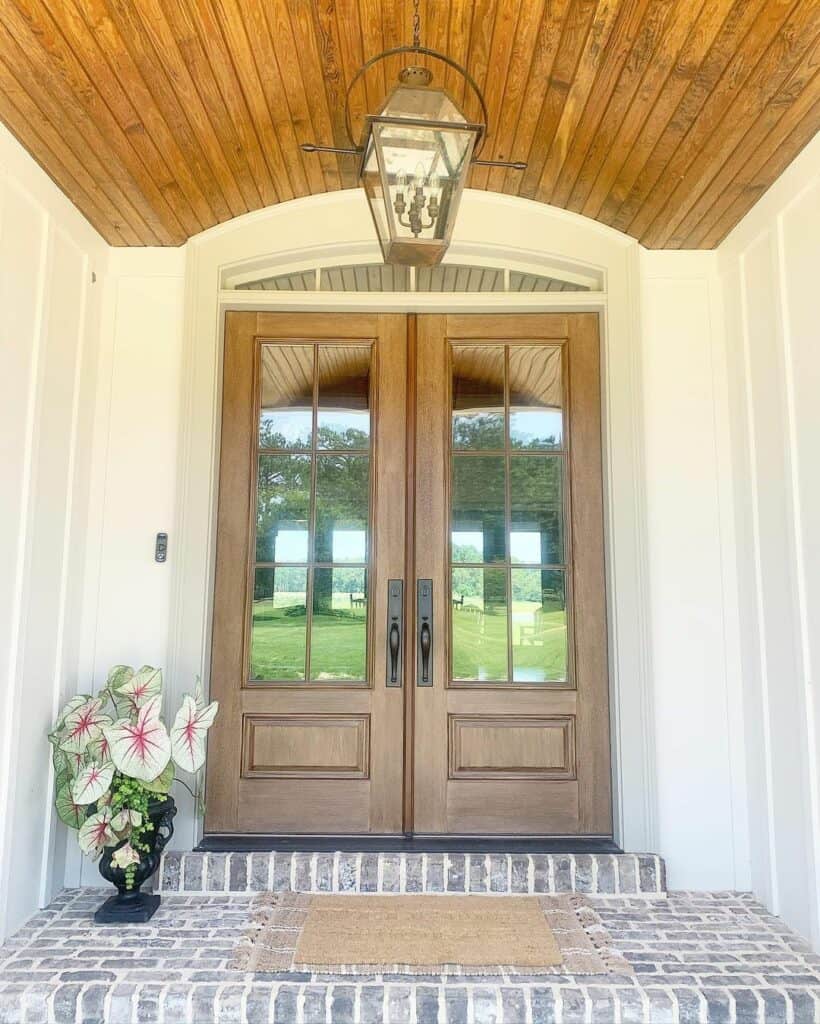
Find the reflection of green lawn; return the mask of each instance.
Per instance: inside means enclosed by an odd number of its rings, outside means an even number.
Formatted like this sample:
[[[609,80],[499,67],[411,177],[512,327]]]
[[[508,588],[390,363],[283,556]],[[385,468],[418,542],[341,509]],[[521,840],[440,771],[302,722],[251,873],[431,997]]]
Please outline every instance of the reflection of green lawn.
[[[540,611],[540,605],[535,602],[513,602],[513,654],[516,680],[523,681],[561,680],[566,678],[566,631],[563,610]],[[469,610],[469,606],[477,606],[478,602],[467,597],[464,609],[453,608],[453,677],[459,679],[507,680],[508,676],[506,647],[507,635],[506,608],[501,608],[497,613],[487,612],[483,616]]]
[[[275,606],[270,600],[254,601],[253,617],[251,678],[262,680],[304,680],[306,631],[305,594],[276,594]],[[363,608],[352,609],[347,593],[333,596],[333,614],[314,615],[311,657],[311,675],[314,680],[344,679],[361,680],[365,678],[366,612]],[[515,676],[520,681],[560,680],[566,678],[566,630],[563,613],[560,609],[538,613],[541,606],[535,602],[513,602],[513,632]],[[465,609],[453,609],[453,676],[457,679],[504,680],[508,678],[506,649],[507,623],[505,611],[480,615]],[[466,598],[465,606],[476,605],[475,599]]]
[[[251,678],[270,680],[304,680],[305,662],[306,619],[304,611],[305,594],[282,594],[276,594],[276,607],[270,600],[254,601],[252,635]],[[360,680],[365,678],[366,612],[364,608],[351,608],[348,594],[333,595],[333,612],[329,614],[314,614],[311,654],[311,675],[313,680],[340,679]]]

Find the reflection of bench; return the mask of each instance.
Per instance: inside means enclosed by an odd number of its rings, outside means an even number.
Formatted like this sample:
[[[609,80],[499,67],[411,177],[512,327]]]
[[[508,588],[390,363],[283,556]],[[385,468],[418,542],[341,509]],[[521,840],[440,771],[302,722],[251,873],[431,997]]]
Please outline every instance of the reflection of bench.
[[[543,643],[547,631],[544,626],[542,609],[537,609],[533,614],[533,625],[522,625],[519,627],[520,645],[533,644],[537,642]]]
[[[349,594],[351,608],[355,608],[359,607],[364,608],[366,604],[366,599],[364,595],[359,596],[352,593]]]

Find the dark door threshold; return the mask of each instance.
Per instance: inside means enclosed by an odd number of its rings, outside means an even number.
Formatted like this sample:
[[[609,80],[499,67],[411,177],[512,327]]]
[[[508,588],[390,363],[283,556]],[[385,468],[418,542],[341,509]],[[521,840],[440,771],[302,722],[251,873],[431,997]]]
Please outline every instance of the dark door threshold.
[[[618,854],[624,852],[612,839],[597,837],[476,837],[438,836],[306,835],[207,834],[196,848],[196,852],[324,852],[477,853]]]

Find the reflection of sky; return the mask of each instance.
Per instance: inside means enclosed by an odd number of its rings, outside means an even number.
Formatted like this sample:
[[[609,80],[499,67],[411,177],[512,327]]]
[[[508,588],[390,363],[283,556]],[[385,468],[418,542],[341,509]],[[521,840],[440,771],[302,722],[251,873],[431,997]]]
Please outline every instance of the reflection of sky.
[[[308,529],[294,528],[292,529],[279,529],[276,534],[275,559],[284,562],[306,562],[308,555]]]
[[[332,562],[361,562],[365,560],[366,550],[366,531],[349,529],[347,530],[333,530],[332,539]]]
[[[541,554],[541,534],[537,531],[511,531],[510,536],[511,560],[517,562],[538,564],[542,561]],[[477,553],[477,560],[481,561],[483,549],[483,534],[478,531],[452,531],[452,547],[464,547],[473,548]]]
[[[366,561],[366,531],[351,529],[332,530],[332,561],[342,563]],[[278,562],[306,562],[308,558],[308,529],[298,528],[280,529],[276,533],[274,558]]]
[[[539,563],[541,559],[541,536],[539,532],[512,531],[510,535],[511,558],[512,562],[522,562]]]
[[[358,412],[347,410],[335,411],[337,410],[320,409],[318,413],[318,428],[330,430],[339,435],[344,435],[346,431],[351,430],[360,431],[366,435],[369,430],[369,411]]]
[[[452,543],[453,547],[460,546],[474,548],[478,553],[480,560],[483,549],[483,534],[479,531],[474,532],[466,531],[452,531]]]
[[[309,447],[312,429],[312,413],[310,409],[292,409],[280,411],[271,411],[263,410],[261,416],[263,427],[267,427],[273,434],[278,434],[284,437],[286,447]]]
[[[541,441],[554,436],[556,443],[560,443],[562,432],[562,415],[560,410],[541,410],[533,411],[511,410],[510,423],[510,432],[512,441],[527,444],[537,440]]]

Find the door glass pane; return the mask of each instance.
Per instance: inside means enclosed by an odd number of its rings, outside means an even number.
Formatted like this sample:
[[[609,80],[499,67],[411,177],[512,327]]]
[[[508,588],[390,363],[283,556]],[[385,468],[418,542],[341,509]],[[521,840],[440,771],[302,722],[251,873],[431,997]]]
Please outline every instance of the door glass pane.
[[[267,341],[260,349],[259,379],[261,408],[256,506],[254,593],[249,649],[248,681],[268,683],[339,681],[366,682],[367,602],[366,589],[370,503],[370,345],[361,344],[277,344]]]
[[[287,346],[269,344],[262,347],[260,374],[261,389],[260,434],[260,447],[289,450],[310,448],[312,439],[314,347],[309,345]]]
[[[452,558],[454,562],[502,562],[505,557],[505,456],[478,456],[454,455],[452,470]]]
[[[318,418],[317,422],[318,446],[324,449],[368,449],[370,432],[369,392],[370,348],[334,345],[319,347]]]
[[[453,409],[450,504],[452,613],[451,618],[452,681],[511,682],[539,684],[568,684],[568,652],[565,582],[567,559],[565,527],[562,349],[557,345],[502,343],[490,346],[453,345]]]
[[[363,681],[366,677],[367,598],[366,585],[366,572],[364,568],[315,568],[313,578],[313,606],[310,653],[310,678],[314,681],[350,680]]]
[[[512,587],[513,679],[517,682],[565,682],[568,676],[567,649],[567,624],[564,571],[512,568]]]
[[[452,573],[452,674],[454,680],[487,681],[503,681],[508,679],[507,596],[506,570],[499,568],[470,568],[456,567]]]
[[[504,449],[504,346],[476,346],[472,347],[454,347],[453,353],[452,406],[452,441],[454,450]]]
[[[306,455],[260,455],[259,460],[257,495],[257,518],[256,561],[261,562],[306,562],[308,558],[308,534],[310,509],[311,457]]]
[[[510,346],[509,363],[510,443],[514,449],[554,449],[563,447],[563,434],[561,352],[560,347],[540,346]]]
[[[251,633],[250,678],[254,680],[305,680],[307,569],[294,567],[260,568],[255,569]]]
[[[563,462],[560,456],[512,456],[510,462],[511,525],[510,540],[511,561],[515,563],[558,564],[563,563],[563,516],[562,476]]]
[[[357,455],[320,455],[317,460],[315,561],[339,563],[362,562],[366,561],[369,499],[369,457]]]

